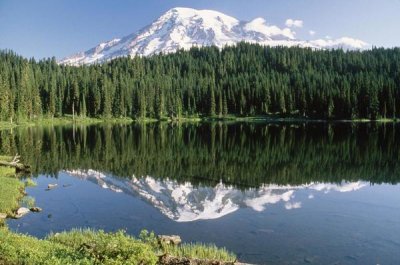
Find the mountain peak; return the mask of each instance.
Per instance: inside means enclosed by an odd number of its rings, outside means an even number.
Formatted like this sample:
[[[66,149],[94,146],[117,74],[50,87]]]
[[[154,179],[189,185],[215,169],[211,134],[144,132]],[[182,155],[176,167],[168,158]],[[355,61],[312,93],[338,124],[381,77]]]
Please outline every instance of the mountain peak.
[[[222,19],[228,19],[233,20],[238,22],[238,20],[232,17],[217,11],[213,10],[188,8],[186,7],[176,7],[167,11],[164,15],[173,14],[184,18],[188,18],[196,16],[206,17],[211,18],[215,18],[219,17]]]
[[[169,10],[157,20],[156,20],[155,24],[158,21],[170,20],[174,20],[174,22],[181,23],[186,27],[194,26],[201,27],[201,26],[212,29],[217,28],[224,25],[230,28],[233,26],[238,24],[239,22],[238,20],[230,16],[224,14],[220,12],[211,10],[199,10],[191,8],[181,7],[177,7]]]
[[[213,10],[199,10],[191,8],[181,7],[177,7],[169,10],[151,24],[138,32],[122,38],[116,38],[108,42],[104,42],[93,48],[85,52],[80,52],[76,54],[65,58],[58,62],[61,64],[76,65],[99,63],[108,61],[114,58],[128,56],[132,57],[137,56],[148,56],[160,53],[172,53],[179,49],[189,49],[194,46],[216,46],[221,48],[227,45],[233,45],[241,41],[269,46],[294,46],[318,48],[333,48],[360,49],[366,47],[366,43],[362,41],[346,37],[335,40],[328,39],[324,39],[309,41],[302,41],[295,38],[296,33],[289,28],[281,28],[277,26],[268,24],[264,18],[256,18],[249,22],[244,21],[240,21],[235,18]]]

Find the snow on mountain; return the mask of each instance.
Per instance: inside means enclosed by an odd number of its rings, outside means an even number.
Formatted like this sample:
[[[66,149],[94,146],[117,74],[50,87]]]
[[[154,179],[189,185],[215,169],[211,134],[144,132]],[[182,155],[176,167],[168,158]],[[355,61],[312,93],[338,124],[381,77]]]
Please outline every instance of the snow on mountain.
[[[194,46],[209,46],[213,45],[221,48],[227,45],[231,45],[243,41],[250,43],[257,43],[263,45],[275,46],[279,45],[286,46],[294,46],[318,48],[330,48],[359,49],[364,48],[368,45],[363,41],[347,37],[334,40],[327,39],[323,39],[308,41],[299,40],[295,38],[296,33],[290,28],[281,28],[267,23],[265,19],[261,18],[257,18],[249,22],[240,21],[234,18],[219,12],[210,10],[199,10],[188,8],[173,8],[149,25],[137,33],[121,38],[117,38],[107,42],[102,43],[95,47],[85,52],[81,52],[63,59],[59,61],[60,64],[73,65],[78,65],[100,63],[119,57],[128,56],[132,57],[137,56],[147,56],[162,53],[169,53],[174,52],[179,49],[189,49]]]
[[[198,220],[202,220],[217,219],[234,212],[241,208],[248,207],[256,211],[264,211],[268,205],[275,204],[282,202],[287,210],[301,208],[302,203],[294,200],[296,191],[308,189],[306,190],[310,192],[322,192],[327,193],[331,191],[342,192],[351,192],[362,188],[368,185],[364,182],[345,182],[340,185],[320,183],[313,183],[296,186],[282,186],[271,184],[265,185],[259,188],[255,189],[240,190],[230,186],[219,183],[215,187],[201,186],[193,186],[190,182],[182,183],[173,180],[165,179],[162,180],[153,178],[149,176],[138,178],[134,176],[130,179],[123,179],[115,178],[94,170],[76,170],[65,172],[69,175],[90,181],[104,188],[116,192],[123,192],[143,199],[159,210],[163,214],[174,221],[181,222],[188,222]],[[309,198],[314,198],[314,194],[310,193]]]

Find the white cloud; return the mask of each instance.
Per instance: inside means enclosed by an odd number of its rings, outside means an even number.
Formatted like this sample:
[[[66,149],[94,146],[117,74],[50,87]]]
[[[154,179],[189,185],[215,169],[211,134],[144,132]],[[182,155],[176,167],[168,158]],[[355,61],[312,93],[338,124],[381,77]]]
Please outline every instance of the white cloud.
[[[287,27],[302,28],[303,26],[303,22],[304,21],[300,20],[287,19],[285,23],[285,24]]]
[[[282,29],[274,25],[270,25],[262,18],[257,18],[245,24],[245,30],[247,31],[251,31],[260,32],[264,34],[269,37],[273,37],[281,35],[286,37],[290,39],[294,39],[296,33],[289,28],[284,28]]]
[[[260,212],[264,210],[267,204],[275,204],[281,201],[288,202],[291,198],[294,192],[294,190],[290,190],[282,194],[274,194],[270,191],[267,190],[267,192],[263,194],[258,197],[252,198],[247,199],[244,201],[247,206],[250,207],[256,211]]]
[[[316,46],[322,48],[332,48],[332,47],[348,49],[362,49],[368,47],[369,44],[360,40],[347,37],[343,37],[338,39],[333,39],[328,36],[327,35],[326,39],[322,39],[310,40],[308,43],[312,46]]]
[[[309,35],[313,36],[317,33],[315,31],[311,30],[309,31]]]
[[[297,202],[291,203],[292,202],[288,202],[285,204],[285,208],[288,210],[301,208],[302,205],[301,202]]]
[[[319,191],[323,191],[327,192],[333,190],[331,191],[345,192],[349,192],[358,190],[367,186],[367,183],[359,181],[357,182],[345,182],[340,185],[324,183],[319,183],[313,184],[308,187],[309,189]]]

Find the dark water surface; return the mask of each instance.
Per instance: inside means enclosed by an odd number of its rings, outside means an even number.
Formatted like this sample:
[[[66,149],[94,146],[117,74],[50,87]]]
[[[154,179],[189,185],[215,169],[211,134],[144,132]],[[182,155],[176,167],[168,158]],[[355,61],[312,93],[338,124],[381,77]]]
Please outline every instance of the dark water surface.
[[[41,237],[49,233],[80,227],[88,227],[113,231],[124,229],[135,236],[144,228],[160,234],[180,234],[184,241],[212,242],[237,253],[241,261],[259,264],[400,264],[400,133],[400,126],[391,124],[353,124],[349,123],[327,124],[283,124],[207,123],[195,124],[103,125],[75,127],[46,127],[22,128],[11,131],[0,131],[0,153],[18,153],[32,166],[38,186],[27,190],[28,194],[36,199],[36,204],[44,209],[41,213],[28,215],[22,219],[7,222],[11,229]],[[46,192],[47,185],[56,183],[59,187]]]

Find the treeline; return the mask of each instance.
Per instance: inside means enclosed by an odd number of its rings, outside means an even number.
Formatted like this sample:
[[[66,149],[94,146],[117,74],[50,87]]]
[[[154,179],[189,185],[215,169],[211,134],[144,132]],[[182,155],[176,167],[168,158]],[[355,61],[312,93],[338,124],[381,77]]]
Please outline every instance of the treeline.
[[[112,174],[117,177],[126,178],[146,176],[173,179],[183,183],[189,181],[195,185],[215,185],[220,182],[242,188],[258,187],[264,184],[297,185],[315,182],[338,183],[345,181],[367,181],[371,183],[400,183],[400,126],[396,123],[375,124],[371,123],[352,124],[348,123],[332,124],[290,124],[277,126],[273,124],[207,123],[194,124],[184,123],[152,123],[121,126],[121,125],[20,128],[16,130],[0,130],[0,153],[13,155],[17,153],[22,155],[22,160],[31,166],[34,174],[57,176],[60,170],[92,169]]]
[[[120,58],[104,64],[77,67],[58,65],[54,58],[37,62],[33,59],[27,60],[10,51],[0,51],[0,120],[20,120],[44,117],[57,117],[69,114],[94,117],[173,118],[195,115],[205,116],[246,115],[264,115],[273,114],[328,119],[341,119],[364,118],[371,119],[400,117],[400,49],[374,49],[366,51],[316,50],[293,47],[264,47],[257,45],[241,43],[236,46],[220,50],[214,47],[193,48],[189,51],[179,51],[175,54],[159,55],[143,58]]]

